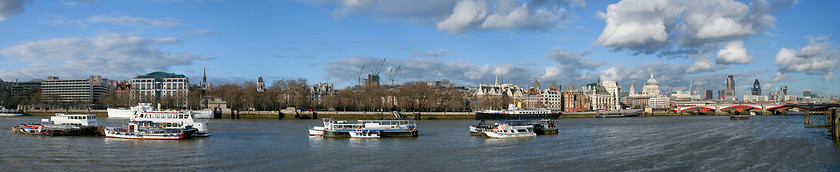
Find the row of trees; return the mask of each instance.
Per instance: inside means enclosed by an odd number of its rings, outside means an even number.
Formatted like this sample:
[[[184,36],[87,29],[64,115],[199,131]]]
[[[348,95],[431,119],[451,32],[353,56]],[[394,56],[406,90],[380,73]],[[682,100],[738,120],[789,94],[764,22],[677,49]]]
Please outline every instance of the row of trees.
[[[505,96],[490,97],[477,99],[466,92],[454,87],[440,87],[430,86],[424,82],[410,82],[400,85],[370,86],[358,86],[350,87],[323,95],[313,95],[305,79],[297,79],[293,80],[277,80],[264,92],[258,92],[256,82],[248,81],[241,84],[227,84],[213,87],[209,93],[212,96],[225,100],[229,108],[236,109],[267,110],[274,110],[291,107],[310,109],[349,111],[471,111],[475,109],[483,109],[504,107],[513,100]]]
[[[156,97],[133,93],[124,93],[118,94],[113,90],[99,96],[96,102],[76,101],[66,102],[50,101],[58,98],[34,92],[28,96],[14,98],[6,88],[0,87],[0,103],[11,108],[19,104],[29,108],[42,109],[102,109],[108,107],[128,107],[140,103],[160,103],[162,109],[199,109],[205,107],[202,102],[211,97],[225,100],[229,108],[239,110],[276,110],[291,107],[310,109],[348,111],[469,111],[483,109],[496,109],[501,108],[512,102],[512,98],[505,96],[500,96],[476,98],[466,91],[455,87],[439,87],[431,86],[424,82],[408,82],[401,85],[366,86],[354,86],[325,94],[315,95],[307,84],[307,80],[301,78],[292,80],[281,80],[275,81],[263,92],[258,91],[256,82],[249,81],[239,84],[229,84],[219,85],[205,90],[195,87],[191,87],[187,94],[180,93],[167,96]]]

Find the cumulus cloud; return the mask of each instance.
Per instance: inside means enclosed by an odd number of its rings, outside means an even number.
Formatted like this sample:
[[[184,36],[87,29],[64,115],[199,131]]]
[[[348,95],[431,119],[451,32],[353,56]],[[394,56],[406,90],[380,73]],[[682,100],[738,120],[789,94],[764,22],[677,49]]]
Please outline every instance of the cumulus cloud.
[[[165,28],[172,27],[180,25],[180,20],[172,18],[157,18],[153,19],[149,18],[128,16],[118,16],[102,15],[99,15],[86,18],[85,21],[91,23],[101,23],[116,24],[130,26],[147,26]]]
[[[446,54],[450,52],[450,50],[446,49],[441,49],[437,51],[425,51],[418,49],[415,48],[412,52],[412,57],[442,57],[446,55]]]
[[[693,64],[686,69],[686,72],[689,73],[710,72],[712,72],[715,70],[715,66],[713,62],[706,58],[696,58]]]
[[[838,52],[836,47],[834,47],[826,41],[828,37],[808,37],[809,41],[809,45],[798,50],[783,48],[780,49],[775,58],[775,64],[782,67],[778,70],[781,72],[802,72],[811,75],[822,75],[824,80],[831,79],[834,75],[834,71],[840,67]]]
[[[2,0],[4,1],[0,1],[0,21],[3,21],[12,16],[17,15],[23,12],[24,10],[24,4],[26,3],[30,3],[33,1],[29,0]]]
[[[743,46],[743,42],[739,40],[740,41],[734,41],[730,42],[722,49],[717,53],[716,63],[721,64],[748,64],[752,62],[754,58],[748,55],[746,50]]]
[[[24,63],[28,69],[14,70],[0,70],[0,77],[31,78],[43,78],[47,76],[84,77],[91,75],[101,75],[108,77],[128,78],[134,75],[150,71],[165,70],[172,66],[183,65],[188,65],[197,60],[209,60],[213,58],[189,53],[173,53],[167,52],[156,47],[166,44],[180,43],[179,39],[170,37],[158,38],[145,38],[130,34],[102,33],[93,37],[81,38],[58,38],[28,42],[24,42],[20,44],[2,49],[0,53],[8,59]]]
[[[337,3],[333,13],[336,17],[344,17],[349,15],[362,13],[371,15],[382,21],[413,22],[427,24],[432,24],[439,30],[457,34],[472,31],[494,29],[548,31],[559,27],[561,21],[567,17],[567,7],[574,6],[585,6],[585,0],[557,0],[553,1],[541,0],[528,1],[523,3],[513,0],[488,1],[484,0],[461,0],[457,1],[447,0],[427,0],[423,1],[407,0],[344,0]]]
[[[652,54],[657,53],[661,56],[678,56],[688,54],[702,54],[709,50],[709,46],[717,46],[722,43],[740,40],[762,33],[766,29],[774,27],[775,18],[771,13],[783,8],[788,7],[796,3],[796,1],[775,1],[771,3],[764,0],[752,0],[749,5],[733,0],[712,0],[694,1],[672,0],[625,0],[609,6],[606,13],[600,11],[598,16],[603,17],[607,24],[597,42],[604,46],[614,47],[618,50],[628,49],[637,54]]]
[[[675,1],[663,0],[625,0],[618,3],[609,5],[606,13],[600,12],[597,14],[606,21],[606,25],[603,31],[598,38],[598,42],[604,46],[618,47],[618,49],[627,48],[650,54],[660,49],[667,47],[670,35],[669,33],[676,23],[675,22],[680,16],[683,10],[679,3]]]

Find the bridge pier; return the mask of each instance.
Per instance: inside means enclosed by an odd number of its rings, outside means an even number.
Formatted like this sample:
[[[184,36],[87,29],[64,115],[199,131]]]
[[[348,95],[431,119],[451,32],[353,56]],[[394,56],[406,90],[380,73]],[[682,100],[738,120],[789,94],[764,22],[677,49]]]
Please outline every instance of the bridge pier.
[[[831,111],[831,132],[834,140],[836,141],[840,141],[840,108],[836,108]]]

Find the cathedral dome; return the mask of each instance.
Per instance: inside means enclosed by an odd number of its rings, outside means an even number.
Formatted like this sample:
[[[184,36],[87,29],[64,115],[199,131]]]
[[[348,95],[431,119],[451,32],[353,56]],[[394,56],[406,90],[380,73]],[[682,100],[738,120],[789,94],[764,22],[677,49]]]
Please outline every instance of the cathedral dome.
[[[653,78],[653,74],[651,72],[651,77],[648,81],[647,79],[646,85],[658,85],[658,82]]]

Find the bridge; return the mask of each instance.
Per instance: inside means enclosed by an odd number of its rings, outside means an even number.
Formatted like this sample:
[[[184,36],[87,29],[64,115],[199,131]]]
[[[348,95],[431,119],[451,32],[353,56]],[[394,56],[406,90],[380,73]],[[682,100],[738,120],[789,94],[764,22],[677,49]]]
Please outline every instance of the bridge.
[[[785,110],[793,108],[796,108],[813,111],[816,110],[825,110],[832,107],[840,107],[840,104],[709,104],[711,105],[695,106],[676,107],[671,111],[678,112],[697,111],[701,112],[714,111],[736,111],[757,110],[776,111]]]

